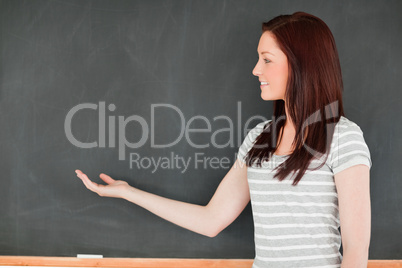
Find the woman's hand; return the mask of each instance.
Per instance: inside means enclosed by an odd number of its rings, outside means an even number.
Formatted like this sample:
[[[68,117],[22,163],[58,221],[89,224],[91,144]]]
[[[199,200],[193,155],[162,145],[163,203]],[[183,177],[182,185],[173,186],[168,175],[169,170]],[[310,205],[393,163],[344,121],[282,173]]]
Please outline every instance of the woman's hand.
[[[116,197],[122,198],[144,208],[158,216],[182,227],[206,236],[213,237],[215,236],[228,225],[236,219],[250,200],[247,176],[247,166],[237,160],[223,179],[209,203],[205,206],[178,201],[152,194],[130,186],[125,181],[117,181],[104,174],[100,174],[100,178],[108,185],[101,185],[93,182],[83,173],[79,170],[76,170],[77,175],[83,182],[89,190],[95,192],[101,196]]]
[[[90,190],[98,194],[99,196],[108,197],[123,198],[123,195],[130,187],[127,182],[112,179],[111,177],[105,174],[100,174],[100,177],[107,185],[98,184],[90,180],[86,174],[79,170],[76,170],[77,176],[78,177],[82,180],[85,186]]]

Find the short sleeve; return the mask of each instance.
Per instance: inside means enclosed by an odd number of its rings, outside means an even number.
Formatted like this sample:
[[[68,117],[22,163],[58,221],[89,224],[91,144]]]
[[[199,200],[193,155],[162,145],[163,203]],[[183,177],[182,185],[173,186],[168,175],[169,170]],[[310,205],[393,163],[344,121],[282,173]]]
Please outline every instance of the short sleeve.
[[[241,163],[246,163],[245,161],[245,157],[249,151],[253,146],[257,137],[261,134],[264,129],[264,127],[267,123],[271,121],[272,120],[268,120],[258,124],[252,129],[249,131],[238,151],[237,158]]]
[[[370,152],[364,138],[363,133],[359,126],[353,122],[343,117],[342,116],[335,129],[334,134],[331,146],[331,151],[329,159],[329,165],[332,170],[334,174],[338,173],[350,167],[361,164],[365,165],[371,168],[372,164],[371,159]]]

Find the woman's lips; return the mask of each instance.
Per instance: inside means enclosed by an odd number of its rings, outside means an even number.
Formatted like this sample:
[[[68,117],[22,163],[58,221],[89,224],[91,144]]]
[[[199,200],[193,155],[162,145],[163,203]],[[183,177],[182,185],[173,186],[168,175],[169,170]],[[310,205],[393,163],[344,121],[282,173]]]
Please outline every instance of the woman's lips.
[[[260,82],[260,87],[261,89],[268,86],[270,84],[267,82]]]

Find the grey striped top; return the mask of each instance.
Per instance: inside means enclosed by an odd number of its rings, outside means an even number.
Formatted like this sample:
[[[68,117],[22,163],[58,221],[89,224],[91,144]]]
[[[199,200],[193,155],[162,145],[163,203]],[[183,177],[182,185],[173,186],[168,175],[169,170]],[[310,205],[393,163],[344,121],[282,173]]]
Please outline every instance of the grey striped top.
[[[254,166],[248,167],[247,172],[255,230],[255,256],[253,268],[298,267],[340,267],[342,259],[339,249],[341,244],[340,225],[337,190],[334,180],[335,174],[349,167],[360,164],[366,165],[370,168],[372,163],[369,150],[359,126],[353,122],[342,116],[336,126],[329,156],[325,164],[318,170],[308,170],[297,186],[292,186],[293,178],[288,177],[281,182],[272,176],[276,173],[272,170],[289,156],[274,155],[269,161],[262,162],[262,168]],[[244,157],[251,148],[256,138],[263,130],[264,125],[271,120],[260,123],[248,133],[239,149],[237,158],[244,163]],[[313,160],[309,167],[316,167],[320,164],[319,160]]]

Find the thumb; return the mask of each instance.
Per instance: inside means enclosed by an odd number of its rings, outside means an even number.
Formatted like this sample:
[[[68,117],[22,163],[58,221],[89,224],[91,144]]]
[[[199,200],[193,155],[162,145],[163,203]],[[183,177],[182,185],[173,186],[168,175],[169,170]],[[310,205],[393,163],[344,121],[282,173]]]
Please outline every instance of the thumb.
[[[103,173],[101,173],[100,176],[101,179],[108,184],[111,184],[115,182],[115,180],[109,176]]]

